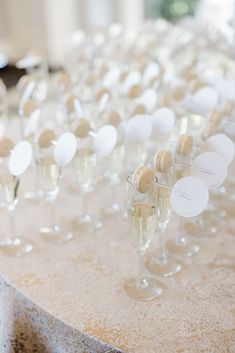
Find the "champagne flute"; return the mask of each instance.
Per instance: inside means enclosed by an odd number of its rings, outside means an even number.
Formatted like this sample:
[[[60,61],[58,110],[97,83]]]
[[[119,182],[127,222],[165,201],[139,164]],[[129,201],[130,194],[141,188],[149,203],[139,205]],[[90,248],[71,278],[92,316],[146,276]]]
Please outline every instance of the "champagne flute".
[[[149,301],[154,299],[162,293],[162,289],[156,279],[150,276],[145,274],[144,265],[144,255],[151,241],[151,239],[156,230],[157,224],[157,206],[155,196],[155,190],[157,181],[156,177],[153,184],[146,192],[139,192],[130,175],[127,180],[127,203],[128,221],[136,243],[138,247],[138,251],[140,260],[140,272],[138,278],[132,278],[126,281],[124,288],[126,292],[132,299],[140,301]]]
[[[10,237],[0,240],[0,250],[5,253],[10,255],[21,256],[26,254],[32,251],[33,245],[28,241],[22,237],[17,234],[17,230],[15,222],[15,208],[17,204],[18,200],[17,200],[19,184],[19,178],[11,174],[6,166],[2,165],[0,175],[0,205],[7,210],[9,216],[10,230]]]
[[[82,203],[82,213],[78,220],[80,225],[90,225],[92,222],[92,215],[88,211],[87,202],[88,194],[93,191],[92,187],[94,171],[96,164],[97,160],[95,152],[88,146],[78,148],[73,160],[73,164],[75,172],[76,180],[81,191],[82,195],[81,199]]]
[[[55,202],[57,198],[60,188],[60,182],[62,170],[56,163],[51,152],[43,150],[40,155],[37,161],[37,170],[39,177],[40,186],[43,193],[43,197],[45,201],[48,205],[50,209],[50,223],[48,226],[44,226],[40,228],[40,234],[47,240],[53,243],[61,244],[72,239],[74,234],[71,232],[63,232],[60,226],[57,222],[56,215]]]
[[[156,174],[158,181],[156,188],[157,194],[157,211],[158,217],[159,239],[159,250],[157,255],[150,258],[147,262],[147,269],[152,273],[159,276],[166,277],[173,276],[181,270],[181,266],[173,256],[169,254],[165,247],[165,232],[171,218],[172,212],[170,204],[170,196],[171,188],[173,181],[173,168],[169,168],[171,169],[166,173],[157,172]]]

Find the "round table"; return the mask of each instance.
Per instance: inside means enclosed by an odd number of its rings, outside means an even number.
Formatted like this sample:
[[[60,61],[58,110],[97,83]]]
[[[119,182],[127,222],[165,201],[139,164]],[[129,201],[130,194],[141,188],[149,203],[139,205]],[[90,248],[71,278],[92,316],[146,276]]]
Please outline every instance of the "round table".
[[[154,353],[231,353],[235,351],[235,242],[233,217],[219,223],[219,233],[213,238],[198,239],[201,245],[201,252],[191,260],[182,260],[183,270],[177,276],[160,281],[164,287],[162,296],[151,302],[137,302],[130,299],[123,290],[124,281],[138,272],[138,258],[128,230],[127,221],[118,216],[104,219],[104,228],[97,231],[86,231],[76,226],[76,219],[81,206],[81,194],[73,189],[71,176],[68,168],[68,175],[62,183],[62,190],[57,201],[57,209],[64,227],[74,229],[76,235],[72,241],[61,245],[52,245],[42,240],[38,232],[39,227],[46,222],[47,210],[43,204],[39,205],[21,200],[17,208],[17,230],[32,240],[34,244],[33,252],[24,257],[16,258],[0,254],[0,353],[19,352],[87,353],[96,352]],[[106,206],[112,199],[112,188],[101,182],[90,196],[88,205],[94,210],[100,205]],[[0,220],[1,238],[8,235],[8,224],[4,209],[0,210],[1,214]],[[177,220],[173,218],[167,236],[176,236]],[[26,172],[22,182],[22,190],[29,189],[29,176]],[[157,243],[157,235],[150,246],[149,254],[154,253]],[[119,194],[124,195],[125,186],[121,185]]]

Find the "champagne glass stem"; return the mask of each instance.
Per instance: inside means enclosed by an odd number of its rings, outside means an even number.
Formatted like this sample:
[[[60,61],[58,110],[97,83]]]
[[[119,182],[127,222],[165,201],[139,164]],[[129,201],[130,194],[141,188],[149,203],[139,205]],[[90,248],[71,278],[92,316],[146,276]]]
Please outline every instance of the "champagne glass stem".
[[[159,235],[159,243],[160,259],[162,261],[164,261],[166,257],[165,247],[164,232],[165,234],[166,224],[162,223],[160,224],[159,225],[160,230]]]
[[[16,238],[16,233],[15,216],[15,207],[11,208],[8,208],[9,222],[11,238],[13,239]]]
[[[55,228],[56,224],[56,213],[55,204],[55,200],[51,200],[53,201],[50,201],[50,217],[51,227],[54,228]]]
[[[141,249],[139,251],[139,277],[138,281],[137,286],[141,288],[146,288],[148,285],[147,281],[145,277],[145,273],[144,260],[145,250]]]
[[[181,216],[180,218],[179,231],[179,238],[178,240],[180,244],[187,244],[188,242],[188,237],[185,232],[184,225],[184,220]]]

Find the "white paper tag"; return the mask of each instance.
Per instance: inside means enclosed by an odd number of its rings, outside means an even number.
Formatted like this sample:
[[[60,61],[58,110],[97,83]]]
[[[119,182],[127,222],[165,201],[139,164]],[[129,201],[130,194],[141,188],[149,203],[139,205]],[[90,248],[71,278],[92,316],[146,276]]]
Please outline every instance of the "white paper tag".
[[[103,86],[109,88],[113,87],[118,81],[120,76],[120,68],[116,66],[117,67],[112,68],[105,76],[103,82]]]
[[[151,89],[148,89],[144,91],[139,100],[139,102],[143,104],[146,108],[149,113],[152,112],[156,105],[157,101],[157,94],[155,90]]]
[[[117,130],[111,125],[106,125],[99,129],[94,139],[93,144],[93,148],[98,157],[105,157],[109,155],[112,151],[116,144],[117,140]]]
[[[225,99],[229,99],[234,100],[235,94],[235,84],[234,80],[229,80],[221,79],[216,83],[216,87],[218,92],[221,97]]]
[[[153,114],[151,120],[152,118],[153,127],[153,131],[152,133],[153,137],[162,136],[168,135],[170,133],[174,126],[175,122],[175,116],[172,110],[168,108],[163,107],[156,110]]]
[[[77,142],[76,138],[72,133],[68,132],[60,136],[60,137],[57,142],[56,146],[54,150],[54,159],[56,163],[57,164],[62,167],[67,165],[67,164],[71,162],[76,152],[77,146]]]
[[[100,113],[104,111],[109,101],[110,96],[108,95],[110,94],[107,93],[103,94],[99,102],[98,112]]]
[[[208,112],[214,110],[215,110],[216,106],[218,102],[218,94],[215,88],[214,88],[210,86],[206,86],[204,87],[203,87],[196,92],[193,97],[194,101],[200,105],[201,105],[204,111]]]
[[[15,176],[19,176],[23,174],[29,166],[32,158],[32,148],[29,142],[25,141],[21,141],[16,145],[11,154],[9,161],[9,169],[11,174]]]
[[[193,162],[191,168],[191,175],[199,178],[205,182],[209,189],[214,189],[222,185],[225,180],[227,176],[228,170],[227,164],[224,160],[223,157],[216,153],[212,152],[206,152],[199,155]]]
[[[141,76],[140,72],[136,70],[137,71],[134,71],[130,72],[126,78],[126,79],[123,85],[123,93],[127,93],[132,86],[136,84],[139,84],[141,80]]]
[[[152,126],[151,117],[148,115],[137,115],[132,118],[129,121],[126,125],[126,138],[133,142],[139,143],[147,141],[150,137],[152,132]]]
[[[38,128],[38,126],[40,118],[40,111],[41,110],[37,109],[31,115],[26,125],[24,132],[24,134],[26,137],[33,133],[34,135],[37,132]]]
[[[25,69],[33,67],[39,65],[41,61],[41,57],[34,55],[29,55],[31,56],[26,56],[26,57],[21,59],[16,62],[16,67],[19,69]]]
[[[152,63],[149,63],[145,70],[143,77],[143,83],[145,86],[148,85],[149,81],[158,76],[160,71],[160,67],[158,63],[154,62],[150,62]]]
[[[200,179],[196,177],[192,176],[188,176],[178,180],[174,185],[171,191],[171,207],[179,216],[187,218],[194,217],[198,215],[205,210],[208,203],[209,198],[209,194],[208,189],[205,183]]]
[[[217,153],[221,155],[229,166],[230,162],[231,163],[234,158],[235,153],[235,149],[233,141],[228,137],[224,134],[220,133],[212,136],[204,143],[203,148],[205,151],[209,151]]]

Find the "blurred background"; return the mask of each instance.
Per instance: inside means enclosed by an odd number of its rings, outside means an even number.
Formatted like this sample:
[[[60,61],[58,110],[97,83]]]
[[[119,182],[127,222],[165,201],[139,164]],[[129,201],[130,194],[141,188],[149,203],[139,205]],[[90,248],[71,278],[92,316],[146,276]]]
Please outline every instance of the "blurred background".
[[[50,65],[55,66],[60,64],[71,42],[72,35],[78,28],[91,33],[107,28],[111,23],[118,22],[122,24],[125,29],[131,31],[137,30],[146,19],[153,19],[161,17],[165,18],[170,21],[178,21],[181,17],[194,15],[200,17],[205,18],[218,26],[226,28],[226,24],[232,21],[234,16],[234,0],[39,0],[0,0],[0,54],[0,67],[4,66],[6,62],[6,54],[12,64],[13,63],[34,48],[39,49],[46,53],[49,58]]]

